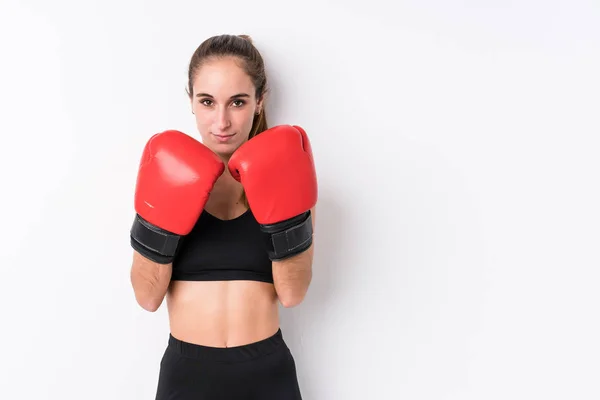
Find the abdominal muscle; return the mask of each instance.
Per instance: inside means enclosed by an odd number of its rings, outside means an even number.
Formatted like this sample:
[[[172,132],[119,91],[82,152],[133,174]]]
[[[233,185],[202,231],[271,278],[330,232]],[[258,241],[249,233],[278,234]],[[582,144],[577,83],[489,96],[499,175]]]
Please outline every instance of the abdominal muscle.
[[[251,281],[200,281],[172,281],[166,296],[171,334],[176,338],[185,342],[213,347],[230,347],[239,346],[259,341],[275,334],[279,328],[279,320],[277,296],[273,284]]]

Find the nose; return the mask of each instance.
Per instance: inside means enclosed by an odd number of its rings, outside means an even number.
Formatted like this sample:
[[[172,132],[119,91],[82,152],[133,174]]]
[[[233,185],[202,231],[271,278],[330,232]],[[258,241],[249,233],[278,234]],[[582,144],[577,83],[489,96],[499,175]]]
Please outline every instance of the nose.
[[[230,127],[231,124],[227,108],[221,107],[217,109],[215,118],[215,127],[218,132],[222,132],[226,130]]]

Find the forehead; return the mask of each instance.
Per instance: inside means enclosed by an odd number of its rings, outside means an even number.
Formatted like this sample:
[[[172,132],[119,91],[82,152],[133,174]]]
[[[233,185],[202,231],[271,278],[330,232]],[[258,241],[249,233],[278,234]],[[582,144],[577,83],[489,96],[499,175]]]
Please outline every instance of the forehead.
[[[205,62],[197,72],[194,81],[193,88],[195,93],[208,93],[214,96],[229,96],[237,93],[244,92],[253,95],[254,91],[254,86],[251,80],[242,67],[241,61],[230,57],[211,60]]]

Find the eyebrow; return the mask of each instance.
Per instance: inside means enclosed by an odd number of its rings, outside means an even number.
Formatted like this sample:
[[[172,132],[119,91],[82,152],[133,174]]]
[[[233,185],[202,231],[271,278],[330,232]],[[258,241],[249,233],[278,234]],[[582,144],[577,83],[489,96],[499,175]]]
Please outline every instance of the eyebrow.
[[[244,93],[239,93],[230,97],[230,99],[238,98],[243,97],[250,97],[248,94]],[[213,96],[207,93],[198,93],[197,92],[196,97],[208,97],[213,98]]]

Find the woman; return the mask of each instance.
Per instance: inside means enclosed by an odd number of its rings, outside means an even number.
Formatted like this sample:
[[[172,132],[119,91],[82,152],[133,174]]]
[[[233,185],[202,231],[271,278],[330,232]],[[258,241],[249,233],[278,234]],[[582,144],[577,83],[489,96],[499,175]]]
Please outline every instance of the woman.
[[[191,58],[188,76],[188,93],[202,143],[180,132],[168,131],[152,136],[145,147],[136,184],[136,217],[131,230],[131,243],[134,250],[131,279],[137,302],[147,311],[156,311],[166,296],[170,325],[168,345],[161,362],[156,399],[283,399],[292,400],[301,399],[294,361],[279,328],[278,302],[287,307],[298,306],[307,292],[312,276],[314,209],[317,198],[317,186],[310,144],[303,128],[286,125],[267,129],[264,104],[267,82],[262,57],[247,36],[220,35],[210,38],[201,44]]]

